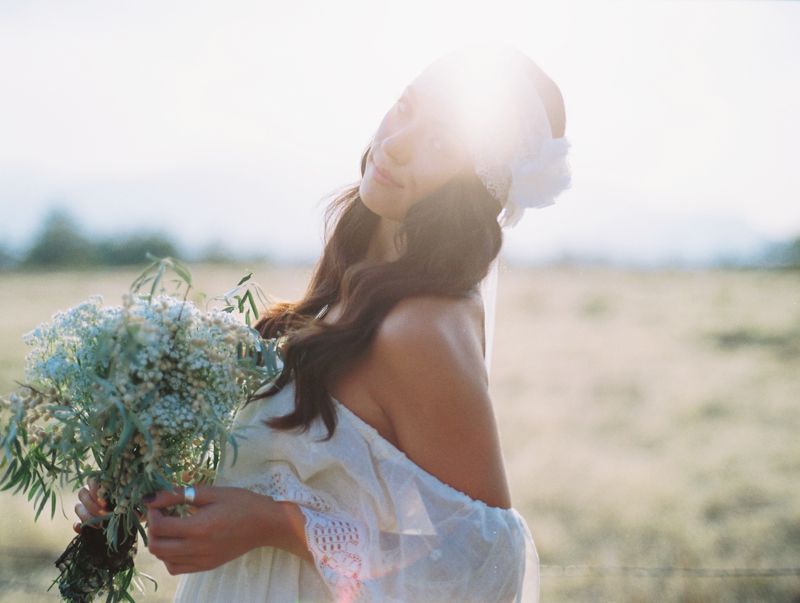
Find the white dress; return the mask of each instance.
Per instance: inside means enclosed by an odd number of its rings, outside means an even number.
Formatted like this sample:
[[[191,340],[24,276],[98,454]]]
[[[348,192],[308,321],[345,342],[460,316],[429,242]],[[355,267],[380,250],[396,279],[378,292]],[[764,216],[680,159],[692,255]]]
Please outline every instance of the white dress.
[[[281,549],[262,546],[209,571],[181,574],[174,600],[181,603],[214,602],[218,603],[399,602],[407,603],[510,602],[536,603],[539,599],[539,560],[532,536],[523,517],[516,510],[488,506],[449,486],[414,463],[373,428],[332,396],[339,420],[332,440],[318,441],[328,433],[319,416],[307,432],[273,430],[260,422],[263,418],[285,414],[293,408],[295,387],[293,380],[274,396],[254,401],[238,412],[235,423],[248,439],[239,441],[237,462],[232,466],[233,448],[229,443],[222,453],[214,485],[243,487],[279,500],[297,502],[305,517],[305,533],[315,564]]]

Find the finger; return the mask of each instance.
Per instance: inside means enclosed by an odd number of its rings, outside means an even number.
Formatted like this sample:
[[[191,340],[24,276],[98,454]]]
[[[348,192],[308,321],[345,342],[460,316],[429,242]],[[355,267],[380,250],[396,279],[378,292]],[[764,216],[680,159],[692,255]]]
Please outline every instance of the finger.
[[[147,497],[143,497],[143,501],[148,508],[162,508],[172,506],[179,504],[184,504],[185,500],[184,493],[184,487],[173,485],[172,490],[162,490],[155,493],[151,501]],[[195,498],[192,506],[204,505],[212,502],[214,486],[207,485],[194,485],[195,491]]]
[[[155,509],[167,507],[183,503],[184,501],[183,488],[179,486],[173,486],[171,490],[161,490],[144,496],[142,500],[148,509]]]
[[[207,569],[203,566],[198,566],[197,562],[187,562],[183,563],[177,562],[172,564],[170,568],[168,568],[172,576],[173,575],[204,571]]]
[[[74,507],[75,512],[82,521],[87,521],[90,515],[86,509],[82,502],[77,502]]]
[[[93,499],[97,501],[99,505],[103,507],[107,507],[107,502],[105,498],[99,495],[100,486],[98,482],[95,477],[90,477],[87,481],[87,487]]]
[[[106,499],[100,496],[96,493],[93,495],[94,499],[98,505],[100,507],[107,510],[108,508],[108,504]]]
[[[75,511],[81,520],[81,523],[95,528],[99,528],[100,524],[93,520],[95,516],[88,512],[85,506],[81,503],[76,503],[75,507]]]
[[[179,575],[179,574],[196,572],[201,570],[194,565],[181,564],[165,563],[169,574],[172,575]]]
[[[73,529],[76,533],[80,534],[83,526],[88,526],[94,528],[99,528],[99,526],[98,525],[94,525],[90,523],[75,522],[73,525]]]
[[[101,516],[91,514],[82,503],[75,503],[75,512],[78,517],[80,517],[82,524],[96,528],[100,528],[103,520]]]
[[[148,533],[158,538],[178,538],[183,539],[196,535],[199,527],[199,521],[193,516],[179,517],[164,515],[162,509],[150,509],[148,512]]]
[[[180,563],[189,563],[196,559],[200,554],[197,544],[190,540],[179,538],[157,537],[149,539],[148,548],[151,553],[160,559]]]
[[[104,516],[110,513],[106,510],[101,508],[96,501],[87,490],[81,489],[78,494],[78,497],[88,511],[94,515],[102,515]]]

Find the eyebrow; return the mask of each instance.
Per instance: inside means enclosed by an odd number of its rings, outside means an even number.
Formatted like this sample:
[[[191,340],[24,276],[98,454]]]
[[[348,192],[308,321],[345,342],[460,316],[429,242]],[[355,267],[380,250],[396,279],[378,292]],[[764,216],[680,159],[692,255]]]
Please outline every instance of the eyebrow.
[[[447,122],[443,120],[433,119],[431,122],[442,127],[446,129],[451,136],[456,136],[456,130],[453,124]],[[410,96],[414,105],[417,105],[417,94],[412,85],[408,85],[404,91],[408,96]]]

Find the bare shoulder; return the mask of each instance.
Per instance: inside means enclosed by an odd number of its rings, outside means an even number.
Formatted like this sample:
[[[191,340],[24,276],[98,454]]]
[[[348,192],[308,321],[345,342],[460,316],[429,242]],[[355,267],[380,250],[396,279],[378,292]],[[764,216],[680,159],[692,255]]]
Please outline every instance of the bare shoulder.
[[[403,299],[388,314],[379,328],[373,343],[371,378],[373,392],[391,423],[401,448],[412,461],[444,482],[473,498],[494,506],[508,508],[510,503],[495,419],[491,402],[481,344],[480,298],[460,299],[428,296]]]
[[[455,345],[461,350],[461,356],[464,361],[483,365],[483,307],[481,298],[477,294],[466,298],[452,298],[441,296],[418,296],[404,299],[397,303],[384,319],[376,335],[377,345],[392,348],[403,348],[420,345],[428,341],[433,337]]]

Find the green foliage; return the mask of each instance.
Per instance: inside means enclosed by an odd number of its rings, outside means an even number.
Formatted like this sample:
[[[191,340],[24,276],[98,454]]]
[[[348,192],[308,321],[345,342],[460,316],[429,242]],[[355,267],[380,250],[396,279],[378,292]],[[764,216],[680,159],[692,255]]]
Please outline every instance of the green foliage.
[[[0,244],[0,271],[8,270],[16,266],[18,262],[17,258],[14,255],[8,247],[1,243]]]
[[[198,262],[213,264],[229,264],[237,262],[235,255],[228,248],[218,241],[213,241],[206,245],[196,258]],[[174,255],[165,253],[163,255]]]
[[[41,229],[22,260],[21,265],[26,268],[46,268],[53,269],[100,266],[128,266],[140,264],[147,259],[148,253],[158,256],[178,256],[177,246],[166,234],[159,232],[140,232],[127,235],[119,235],[97,240],[89,238],[83,234],[77,223],[66,209],[57,207],[51,210],[45,218]],[[14,258],[0,247],[0,269],[14,266]]]
[[[77,489],[91,478],[103,487],[112,514],[85,523],[103,524],[103,530],[82,530],[55,563],[61,572],[55,582],[67,601],[88,601],[100,592],[108,592],[108,601],[133,601],[128,588],[139,572],[133,566],[137,533],[148,543],[138,515],[143,511],[141,498],[145,493],[184,484],[186,470],[194,483],[206,483],[213,479],[223,446],[229,441],[236,463],[238,429],[232,431],[229,414],[258,388],[280,374],[276,341],[264,341],[249,324],[258,314],[254,293],[264,299],[250,272],[240,279],[235,287],[218,299],[227,304],[224,312],[240,311],[249,326],[220,313],[205,316],[217,335],[205,339],[188,330],[202,316],[192,302],[186,302],[193,278],[187,265],[172,257],[158,257],[145,252],[151,262],[132,283],[122,309],[103,309],[122,312],[125,322],[104,326],[88,337],[81,329],[92,322],[99,298],[61,314],[62,322],[40,325],[30,337],[47,369],[39,373],[26,368],[26,376],[38,375],[0,401],[0,491],[25,494],[36,510],[35,521],[47,506],[55,516],[57,483]],[[166,354],[159,355],[145,372],[129,371],[141,351],[147,347],[179,354],[188,364],[175,371]],[[134,306],[169,317],[169,341],[138,338],[143,333],[154,334],[157,322],[142,322],[144,314],[126,313]],[[201,384],[213,355],[237,370],[227,373],[235,382],[212,387]],[[201,430],[179,426],[174,417],[187,416],[182,410],[189,407]],[[157,403],[171,397],[174,414]],[[166,287],[169,282],[184,300],[176,300]],[[182,514],[184,505],[176,505],[171,514]],[[39,363],[38,355],[28,354],[28,362]],[[170,371],[170,380],[162,380],[160,371]],[[211,400],[221,400],[221,407],[211,406]],[[219,355],[225,344],[230,352]]]
[[[792,269],[800,269],[800,235],[784,241],[776,242],[770,245],[765,251],[763,260],[767,265],[787,268]]]
[[[269,305],[268,301],[259,285],[254,282],[245,285],[251,278],[254,273],[250,272],[241,278],[236,287],[227,292],[223,296],[215,299],[222,299],[227,305],[222,309],[228,313],[236,310],[244,316],[246,324],[250,326],[253,319],[258,321],[259,315],[253,294],[254,291],[263,305]]]
[[[150,301],[158,293],[166,293],[162,278],[170,271],[174,272],[178,277],[172,281],[175,286],[175,291],[179,292],[181,285],[185,285],[184,298],[185,300],[192,285],[192,278],[189,268],[179,260],[171,257],[158,257],[147,252],[146,259],[152,261],[133,282],[130,288],[130,293],[138,293]],[[149,283],[150,285],[149,291],[146,295],[139,292]]]
[[[719,348],[727,350],[734,350],[746,347],[756,347],[772,351],[781,358],[791,358],[800,357],[800,324],[794,328],[772,332],[751,326],[745,325],[725,330],[706,333],[707,337]]]
[[[24,266],[62,267],[75,266],[86,266],[94,263],[95,255],[92,243],[81,232],[77,224],[66,210],[61,208],[55,208],[49,212],[44,221],[41,230],[22,261]]]
[[[117,266],[137,265],[146,259],[148,253],[158,256],[174,256],[179,254],[175,245],[169,237],[162,233],[136,233],[125,237],[114,237],[96,243],[95,250],[96,263],[104,265]]]

